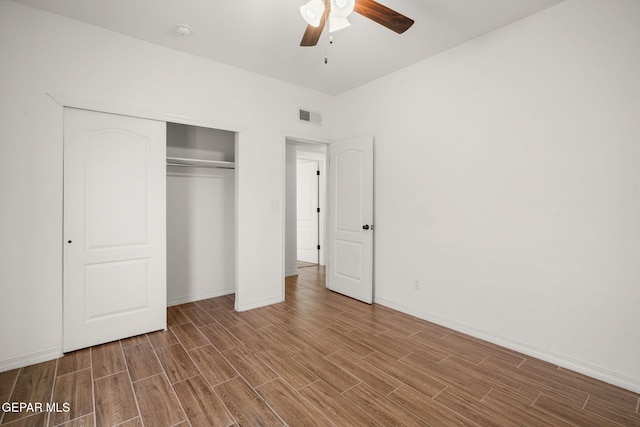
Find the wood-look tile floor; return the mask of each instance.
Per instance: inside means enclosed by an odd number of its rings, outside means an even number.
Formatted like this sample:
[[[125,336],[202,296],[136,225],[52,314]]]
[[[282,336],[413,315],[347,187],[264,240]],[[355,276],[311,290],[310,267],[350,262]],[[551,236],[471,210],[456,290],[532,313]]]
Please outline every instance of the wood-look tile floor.
[[[242,313],[233,312],[233,295],[168,308],[169,329],[78,351],[53,361],[0,373],[0,402],[40,402],[69,403],[70,412],[3,413],[0,424],[10,426],[248,426],[421,426],[494,426],[602,426],[617,425],[640,426],[639,395],[375,304],[370,306],[325,290],[323,268],[303,268],[298,277],[287,279],[286,302]]]
[[[298,269],[302,268],[313,267],[318,267],[318,263],[314,263],[303,261],[298,260],[297,263],[297,267]]]

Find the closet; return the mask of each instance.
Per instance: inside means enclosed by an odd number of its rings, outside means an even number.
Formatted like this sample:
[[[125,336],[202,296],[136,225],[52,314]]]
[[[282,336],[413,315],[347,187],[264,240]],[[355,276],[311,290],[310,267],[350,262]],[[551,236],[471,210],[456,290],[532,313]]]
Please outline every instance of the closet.
[[[64,107],[64,151],[63,352],[70,351],[166,328],[166,306],[235,293],[235,158],[236,132],[170,123],[165,121],[79,108]]]
[[[235,132],[171,123],[167,123],[166,148],[167,165],[166,172],[166,216],[167,258],[167,306],[235,293]]]

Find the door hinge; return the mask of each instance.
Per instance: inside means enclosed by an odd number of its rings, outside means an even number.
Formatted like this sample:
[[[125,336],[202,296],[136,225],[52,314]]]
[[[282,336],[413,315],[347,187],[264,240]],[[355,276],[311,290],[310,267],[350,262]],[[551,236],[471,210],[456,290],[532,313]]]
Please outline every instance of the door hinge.
[[[321,246],[319,245],[317,245],[317,250],[320,250],[321,248]]]
[[[317,209],[317,213],[320,213],[320,209],[319,206]]]
[[[317,175],[319,176],[320,175],[320,171],[318,169],[317,171]]]

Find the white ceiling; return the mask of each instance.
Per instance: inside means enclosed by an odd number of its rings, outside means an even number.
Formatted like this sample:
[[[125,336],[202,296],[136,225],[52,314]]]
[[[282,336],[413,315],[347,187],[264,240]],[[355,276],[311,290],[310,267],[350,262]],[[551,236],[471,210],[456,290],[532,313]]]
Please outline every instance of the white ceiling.
[[[383,4],[415,20],[415,24],[403,34],[399,35],[355,13],[350,17],[351,27],[335,33],[330,47],[324,34],[316,47],[300,47],[299,43],[306,25],[299,13],[299,7],[309,0],[32,0],[15,0],[21,3],[92,24],[123,34],[331,94],[338,94],[354,88],[558,3],[563,0],[378,0]],[[194,30],[191,37],[179,37],[173,30],[176,24],[187,24]],[[328,54],[328,64],[324,64],[324,55]]]

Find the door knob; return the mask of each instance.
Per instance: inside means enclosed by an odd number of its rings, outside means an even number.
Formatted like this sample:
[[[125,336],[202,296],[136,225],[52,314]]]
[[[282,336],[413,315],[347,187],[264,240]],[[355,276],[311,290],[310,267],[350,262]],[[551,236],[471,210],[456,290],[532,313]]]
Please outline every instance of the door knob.
[[[365,230],[369,230],[370,228],[370,226],[368,225],[363,225],[362,229],[363,228]]]

